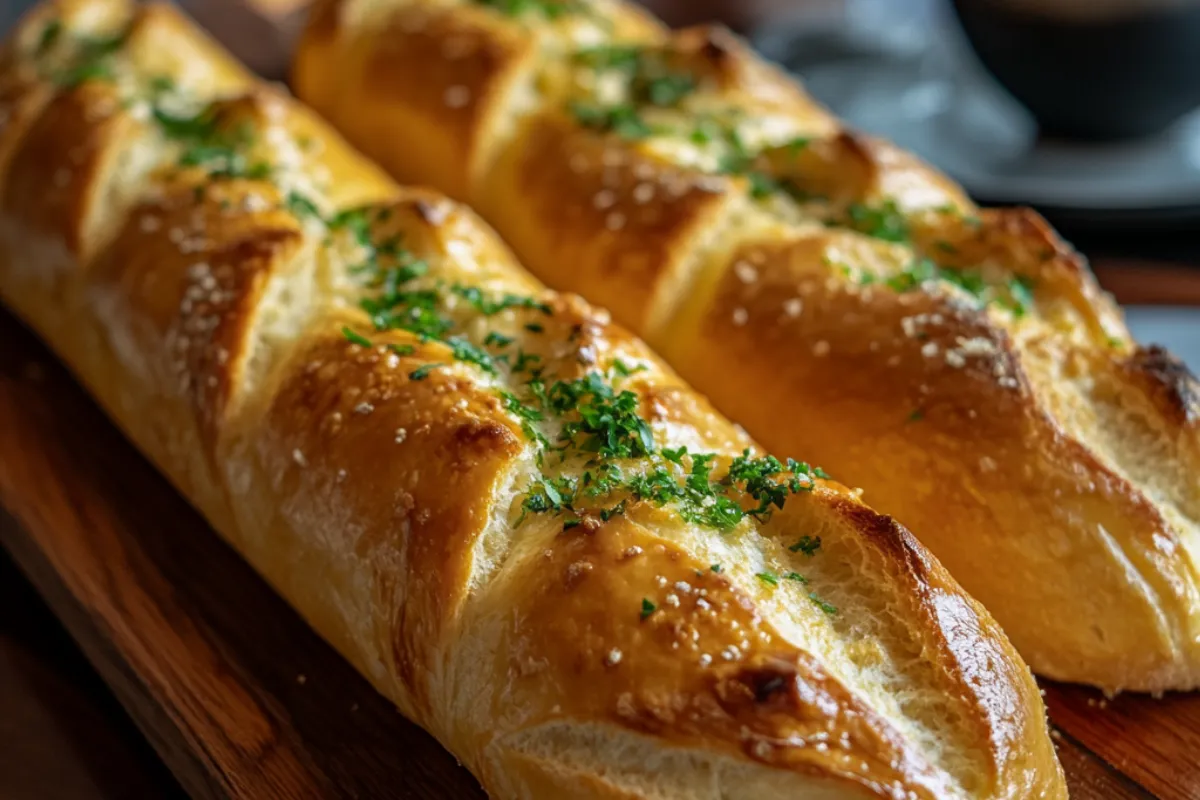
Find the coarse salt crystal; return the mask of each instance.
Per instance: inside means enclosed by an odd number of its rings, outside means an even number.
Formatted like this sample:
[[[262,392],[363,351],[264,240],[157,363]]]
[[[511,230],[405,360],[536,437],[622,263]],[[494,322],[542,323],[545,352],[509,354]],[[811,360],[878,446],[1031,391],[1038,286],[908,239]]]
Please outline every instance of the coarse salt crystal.
[[[456,85],[447,88],[444,95],[444,101],[447,107],[456,109],[464,107],[469,104],[471,97],[469,89],[465,86],[460,85]]]
[[[758,278],[758,271],[754,266],[747,262],[743,261],[739,261],[734,266],[734,272],[738,279],[747,284],[752,283]]]

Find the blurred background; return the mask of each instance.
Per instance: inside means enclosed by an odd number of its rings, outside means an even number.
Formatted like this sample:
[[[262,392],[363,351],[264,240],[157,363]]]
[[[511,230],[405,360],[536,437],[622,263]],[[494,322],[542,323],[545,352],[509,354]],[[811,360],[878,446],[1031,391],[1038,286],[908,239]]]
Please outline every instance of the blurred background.
[[[1142,339],[1166,343],[1200,372],[1200,0],[641,0],[674,26],[720,21],[747,37],[759,51],[803,79],[808,91],[857,129],[889,138],[949,173],[983,204],[1031,204],[1047,216],[1092,261],[1102,281],[1128,306],[1131,325]],[[267,77],[284,79],[292,42],[310,0],[176,0],[244,60]],[[0,0],[0,31],[7,27],[33,0]]]

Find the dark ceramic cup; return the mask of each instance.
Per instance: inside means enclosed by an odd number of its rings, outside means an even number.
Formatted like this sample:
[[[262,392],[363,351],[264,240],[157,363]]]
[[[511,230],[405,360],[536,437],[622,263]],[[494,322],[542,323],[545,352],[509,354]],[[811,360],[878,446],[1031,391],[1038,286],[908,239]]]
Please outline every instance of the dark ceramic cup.
[[[1195,0],[1113,0],[1087,7],[1088,0],[1034,2],[1030,0],[951,0],[969,42],[988,71],[1034,114],[1044,135],[1077,139],[1108,140],[1138,137],[1159,132],[1200,104],[1200,3]]]

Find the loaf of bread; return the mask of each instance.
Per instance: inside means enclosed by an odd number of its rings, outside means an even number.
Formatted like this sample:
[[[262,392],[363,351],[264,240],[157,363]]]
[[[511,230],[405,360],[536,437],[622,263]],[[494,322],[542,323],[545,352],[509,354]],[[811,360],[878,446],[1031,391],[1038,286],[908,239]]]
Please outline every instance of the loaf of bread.
[[[25,19],[0,55],[0,297],[51,344],[121,427],[248,561],[387,697],[444,743],[496,798],[1061,798],[1066,794],[1035,683],[995,622],[904,529],[807,464],[770,458],[689,389],[644,346],[578,298],[544,290],[473,213],[428,190],[401,190],[280,90],[257,83],[168,6],[135,7],[124,0],[66,0],[41,6]]]
[[[891,145],[848,131],[793,83],[721,29],[665,30],[629,5],[601,0],[320,0],[300,48],[294,70],[295,90],[400,180],[432,185],[474,205],[540,279],[607,307],[720,409],[775,454],[806,453],[910,528],[997,618],[1036,673],[1116,689],[1188,689],[1200,683],[1200,407],[1195,380],[1168,353],[1138,346],[1081,259],[1030,210],[980,211],[953,183]]]

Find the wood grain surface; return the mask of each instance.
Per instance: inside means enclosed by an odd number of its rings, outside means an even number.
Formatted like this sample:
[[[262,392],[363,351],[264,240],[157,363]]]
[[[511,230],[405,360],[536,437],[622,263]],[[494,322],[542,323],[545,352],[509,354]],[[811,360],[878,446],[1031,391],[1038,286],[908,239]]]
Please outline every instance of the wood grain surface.
[[[0,311],[0,508],[0,538],[190,795],[202,798],[288,798],[347,797],[444,799],[483,797],[470,775],[433,739],[408,722],[311,631],[120,435],[38,341],[6,312]]]
[[[482,798],[473,779],[434,740],[405,720],[327,646],[240,559],[127,442],[34,336],[0,309],[0,538],[186,791],[201,798]],[[1200,694],[1155,698],[1125,695],[1111,700],[1080,686],[1044,685],[1060,756],[1075,800],[1200,799]],[[127,797],[161,796],[160,790],[136,782]],[[23,797],[90,796],[31,792]],[[1200,271],[1185,279],[1200,285]]]
[[[51,612],[0,547],[0,798],[7,800],[113,800],[117,798],[171,800],[185,796],[178,784]]]

